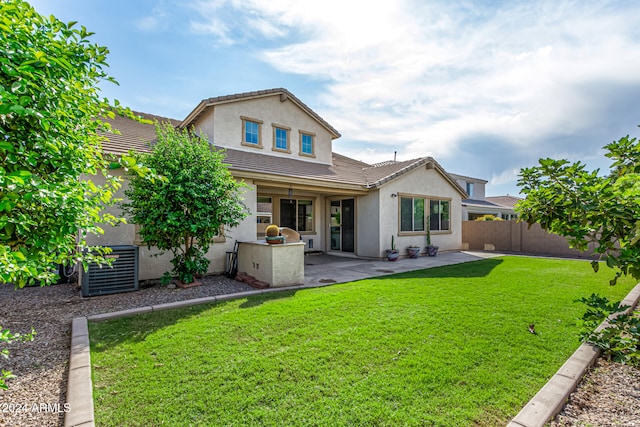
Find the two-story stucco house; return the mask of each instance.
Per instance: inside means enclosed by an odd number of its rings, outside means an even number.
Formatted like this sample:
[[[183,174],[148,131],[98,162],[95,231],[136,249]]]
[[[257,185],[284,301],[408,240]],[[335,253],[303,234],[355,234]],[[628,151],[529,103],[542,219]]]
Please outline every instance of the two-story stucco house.
[[[427,157],[404,161],[393,161],[370,165],[335,153],[332,149],[332,141],[341,136],[337,130],[286,89],[280,88],[205,99],[181,122],[172,121],[178,128],[191,128],[207,136],[214,147],[226,149],[226,162],[235,178],[246,182],[250,187],[244,192],[245,203],[251,214],[237,227],[229,229],[212,247],[208,256],[212,260],[210,272],[223,272],[225,252],[231,250],[235,241],[253,241],[262,237],[267,224],[272,223],[298,231],[305,244],[305,250],[372,258],[383,258],[393,235],[402,254],[409,245],[425,246],[427,229],[430,224],[432,242],[443,250],[457,250],[461,248],[461,203],[468,195],[433,158]],[[112,136],[102,145],[106,153],[121,154],[131,149],[148,151],[155,136],[154,127],[117,117],[111,124],[122,133]],[[134,224],[106,228],[105,235],[92,237],[92,244],[137,244]],[[149,258],[151,251],[141,246],[140,279],[157,277],[170,268],[167,256]],[[169,120],[151,116],[160,121]]]
[[[466,192],[469,198],[462,201],[462,221],[472,221],[484,215],[490,215],[507,220],[514,220],[518,217],[515,211],[515,205],[522,199],[512,196],[486,196],[486,180],[451,173],[449,174]]]

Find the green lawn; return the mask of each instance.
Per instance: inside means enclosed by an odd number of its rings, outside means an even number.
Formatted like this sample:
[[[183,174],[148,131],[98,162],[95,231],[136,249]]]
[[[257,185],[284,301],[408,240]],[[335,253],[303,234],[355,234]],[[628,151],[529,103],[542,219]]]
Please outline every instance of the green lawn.
[[[577,320],[586,307],[572,301],[596,291],[617,302],[634,286],[631,280],[623,280],[615,287],[608,286],[611,270],[594,274],[588,262],[511,257],[504,257],[295,292],[275,293],[213,305],[159,312],[89,325],[97,426],[213,425],[328,426],[504,426],[579,346]],[[538,335],[529,333],[528,324],[535,323]]]

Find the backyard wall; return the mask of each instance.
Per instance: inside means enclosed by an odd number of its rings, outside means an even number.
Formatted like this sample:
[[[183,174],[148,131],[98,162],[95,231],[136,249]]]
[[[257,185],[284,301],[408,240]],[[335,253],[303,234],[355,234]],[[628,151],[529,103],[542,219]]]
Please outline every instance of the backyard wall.
[[[589,250],[584,253],[570,248],[566,238],[547,232],[541,228],[539,224],[535,224],[530,227],[525,222],[507,221],[462,221],[462,240],[464,248],[470,250],[490,250],[521,253],[570,257],[591,258],[595,245],[590,245]]]

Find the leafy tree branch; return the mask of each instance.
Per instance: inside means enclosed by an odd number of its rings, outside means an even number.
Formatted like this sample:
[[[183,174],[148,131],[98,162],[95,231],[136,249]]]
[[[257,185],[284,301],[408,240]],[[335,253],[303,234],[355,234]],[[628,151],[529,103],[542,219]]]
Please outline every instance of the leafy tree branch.
[[[613,285],[620,276],[629,274],[635,278],[640,278],[640,147],[636,138],[626,136],[605,146],[605,156],[612,160],[609,172],[602,175],[599,170],[588,171],[582,162],[571,163],[566,160],[540,159],[538,166],[521,170],[518,184],[527,197],[516,206],[521,219],[530,224],[538,222],[545,230],[567,237],[572,247],[585,251],[590,243],[596,243],[594,250],[599,259],[592,262],[594,270],[598,271],[600,261],[605,261],[607,266],[616,270],[616,276],[610,281]]]
[[[173,254],[173,274],[186,283],[194,282],[194,274],[206,273],[210,261],[205,256],[213,240],[224,228],[238,225],[247,214],[240,192],[244,185],[233,178],[224,163],[224,152],[213,148],[206,138],[185,130],[175,129],[170,123],[156,124],[157,140],[152,152],[135,154],[137,162],[155,171],[163,178],[155,180],[129,173],[130,184],[125,193],[129,201],[122,205],[132,222],[140,226],[140,236],[145,244]]]

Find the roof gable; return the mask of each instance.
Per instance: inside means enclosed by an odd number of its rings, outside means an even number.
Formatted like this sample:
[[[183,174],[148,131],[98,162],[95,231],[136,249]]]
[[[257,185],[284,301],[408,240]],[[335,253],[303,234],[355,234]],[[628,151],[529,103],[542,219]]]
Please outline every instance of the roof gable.
[[[376,188],[396,179],[417,168],[423,166],[429,169],[433,169],[440,173],[445,180],[460,193],[463,198],[469,197],[464,189],[444,170],[440,164],[431,157],[425,157],[406,161],[389,161],[378,163],[364,169],[365,176],[368,178],[368,188]]]
[[[304,111],[322,126],[331,134],[333,139],[339,138],[342,135],[319,115],[294,95],[286,89],[282,88],[273,88],[275,89],[262,90],[215,97],[202,100],[195,109],[190,112],[184,120],[180,123],[179,127],[184,128],[188,127],[192,124],[207,110],[216,105],[253,99],[279,95],[282,102],[289,100]]]

